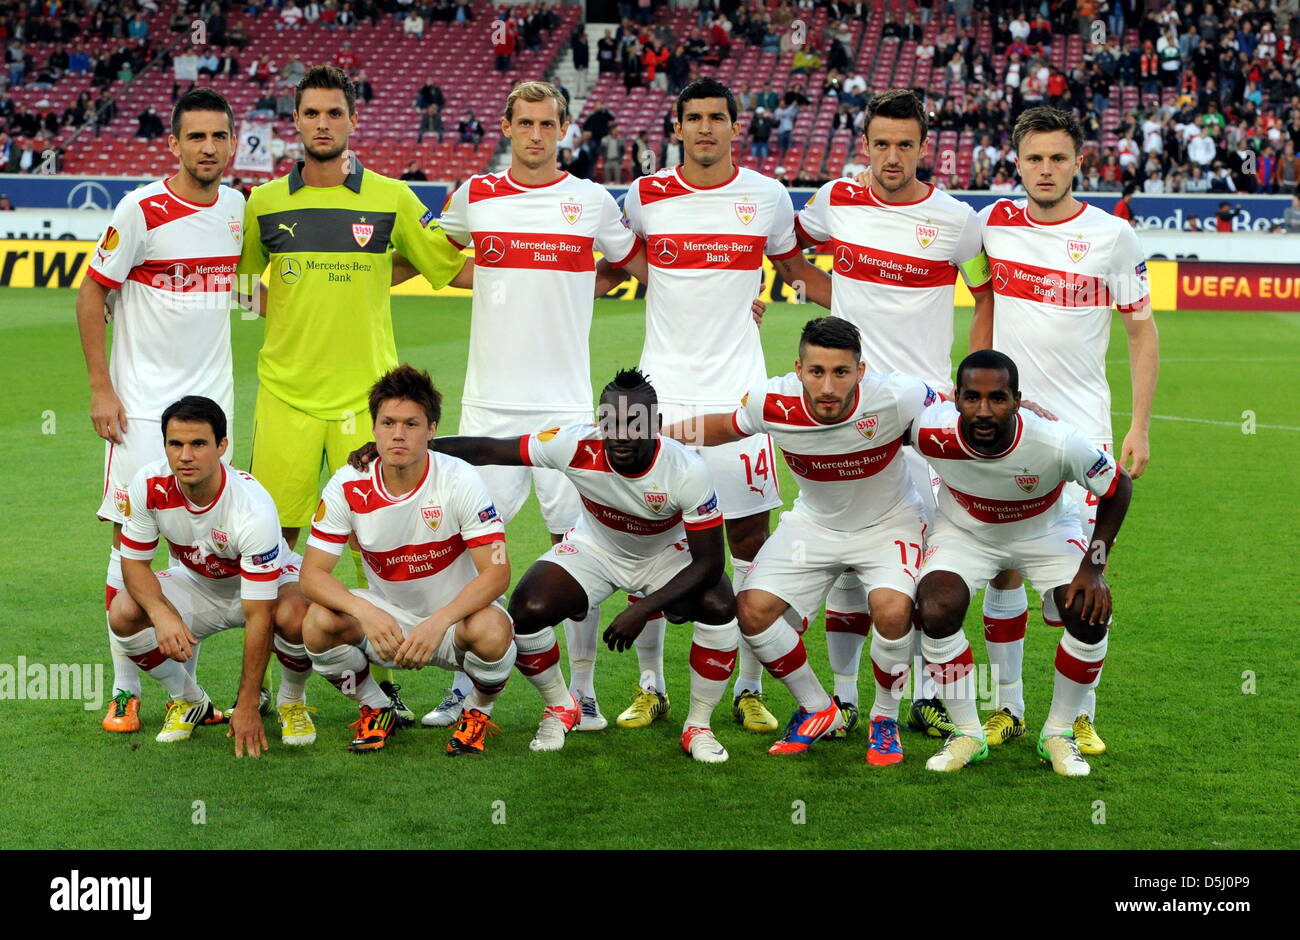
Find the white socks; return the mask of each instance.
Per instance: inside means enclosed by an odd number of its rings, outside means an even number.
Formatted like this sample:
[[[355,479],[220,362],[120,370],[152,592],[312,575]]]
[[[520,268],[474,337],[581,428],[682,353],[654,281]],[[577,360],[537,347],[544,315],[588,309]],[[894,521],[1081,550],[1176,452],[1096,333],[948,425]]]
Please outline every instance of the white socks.
[[[575,698],[595,697],[594,682],[594,673],[600,617],[600,606],[590,607],[583,618],[565,620],[564,625],[570,670],[570,687]]]
[[[684,728],[689,726],[710,727],[713,712],[725,693],[726,687],[735,667],[739,634],[737,622],[733,620],[723,625],[696,624],[690,653],[691,691],[690,705]]]
[[[1022,674],[1027,617],[1027,600],[1024,586],[1001,591],[990,584],[986,589],[983,601],[983,616],[987,654],[991,666],[996,669],[998,693],[995,709],[1007,707],[1015,717],[1023,719],[1025,711]]]

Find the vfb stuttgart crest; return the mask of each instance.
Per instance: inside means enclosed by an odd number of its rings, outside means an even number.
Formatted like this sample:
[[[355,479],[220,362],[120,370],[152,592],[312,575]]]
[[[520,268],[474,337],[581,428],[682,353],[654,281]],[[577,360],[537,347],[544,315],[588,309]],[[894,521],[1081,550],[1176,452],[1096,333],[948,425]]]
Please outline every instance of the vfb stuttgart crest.
[[[1022,474],[1017,474],[1014,479],[1018,487],[1023,491],[1027,493],[1031,493],[1035,490],[1039,483],[1040,478],[1038,475]]]
[[[242,222],[233,220],[229,220],[228,223],[229,230],[233,239],[238,243],[241,241]]]
[[[113,492],[114,504],[120,514],[125,518],[129,518],[131,514],[130,509],[129,489],[115,486]]]
[[[351,227],[353,236],[358,246],[364,248],[369,242],[373,236],[374,232],[374,224],[364,224],[364,217],[361,223],[353,223]]]
[[[443,512],[441,505],[435,505],[431,506],[426,506],[421,508],[421,516],[426,525],[433,531],[437,530],[441,523]]]
[[[749,225],[757,215],[757,204],[752,202],[738,202],[733,205],[735,205],[735,211],[740,221],[745,225]]]
[[[661,491],[645,491],[643,495],[645,502],[650,509],[658,513],[663,511],[667,504],[668,494]]]
[[[565,220],[571,225],[575,225],[582,215],[583,209],[582,204],[574,202],[562,202],[560,206],[561,212]]]
[[[939,231],[936,226],[925,224],[918,224],[915,229],[916,238],[921,248],[927,248],[936,240]]]
[[[215,544],[223,548],[228,547],[229,538],[228,534],[224,531],[218,528],[211,529],[212,538]]]
[[[1067,242],[1067,252],[1072,262],[1076,263],[1083,259],[1089,252],[1091,245],[1089,241],[1078,239],[1069,239]]]
[[[878,414],[872,413],[863,417],[856,421],[856,427],[859,432],[866,440],[871,441],[877,433],[879,422]]]

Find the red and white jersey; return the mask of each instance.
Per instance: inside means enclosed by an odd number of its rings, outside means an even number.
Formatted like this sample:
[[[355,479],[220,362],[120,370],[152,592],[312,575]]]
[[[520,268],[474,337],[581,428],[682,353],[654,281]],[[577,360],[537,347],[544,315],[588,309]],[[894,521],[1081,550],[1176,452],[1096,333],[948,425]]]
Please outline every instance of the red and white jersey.
[[[993,346],[1017,363],[1022,396],[1043,405],[1097,443],[1111,443],[1111,399],[1105,365],[1113,306],[1126,313],[1142,308],[1149,296],[1145,257],[1134,231],[1126,222],[1086,202],[1073,218],[1049,225],[1030,220],[1023,200],[999,200],[981,212],[984,243],[992,270],[995,299]]]
[[[1059,498],[1066,482],[1074,481],[1100,499],[1113,495],[1119,472],[1114,457],[1066,422],[1044,420],[1026,409],[1017,411],[1016,432],[1010,447],[999,455],[985,456],[970,446],[959,431],[959,413],[953,402],[941,402],[928,407],[914,422],[912,441],[942,480],[938,498],[938,512],[949,522],[987,541],[1015,540],[1040,536],[1062,520],[1074,520],[1074,509]]]
[[[118,205],[88,264],[87,275],[103,286],[120,293],[115,306],[109,376],[129,418],[159,420],[166,407],[185,394],[203,395],[216,401],[230,419],[234,403],[229,308],[240,253],[245,200],[240,192],[222,185],[212,205],[197,205],[181,199],[161,180],[128,193]]]
[[[475,262],[469,356],[462,402],[501,411],[592,411],[589,342],[595,284],[594,250],[603,253],[614,266],[625,264],[637,250],[638,239],[623,225],[617,204],[603,186],[565,173],[555,183],[530,187],[515,181],[508,172],[475,176],[454,191],[443,210],[440,225],[454,245],[473,246]]]
[[[904,504],[922,508],[899,450],[912,420],[940,396],[920,379],[899,373],[884,374],[867,371],[855,392],[855,405],[844,420],[828,424],[817,419],[806,406],[802,384],[794,372],[755,384],[733,416],[733,425],[740,434],[770,433],[800,485],[792,510],[826,528],[844,531],[859,530],[898,511]]]
[[[505,542],[504,526],[481,478],[473,466],[449,455],[429,451],[422,481],[410,492],[397,498],[390,495],[383,484],[381,459],[374,459],[366,472],[343,466],[327,483],[312,524],[308,545],[341,556],[351,535],[356,534],[370,590],[402,610],[427,617],[451,602],[478,573],[467,549],[494,542]]]
[[[936,388],[946,391],[952,387],[953,314],[956,278],[959,270],[972,291],[988,290],[989,272],[981,242],[979,221],[970,206],[933,187],[919,202],[888,204],[851,180],[834,180],[822,186],[799,212],[796,225],[806,238],[823,244],[833,257],[831,313],[855,324],[861,332],[864,360],[873,372],[898,371],[921,377]]]
[[[217,497],[205,507],[196,507],[186,498],[166,459],[145,464],[132,479],[121,537],[122,558],[152,562],[160,535],[168,541],[170,554],[183,567],[184,573],[204,589],[223,600],[276,600],[277,581],[289,549],[282,539],[279,519],[274,502],[262,485],[246,472],[220,464],[222,480]]]
[[[793,229],[793,208],[788,191],[777,181],[747,168],[738,168],[729,181],[710,188],[693,187],[674,166],[635,180],[626,193],[624,210],[630,229],[647,242],[646,336],[639,368],[649,377],[661,402],[732,406],[746,390],[767,374],[758,330],[750,306],[762,289],[763,254],[779,260],[799,252]]]
[[[649,559],[684,537],[687,530],[700,530],[722,525],[723,519],[709,469],[697,454],[672,439],[659,437],[650,467],[638,476],[626,476],[614,470],[607,460],[600,431],[596,424],[552,428],[520,438],[520,454],[525,465],[560,470],[575,485],[581,501],[582,511],[574,531],[615,556],[624,559]]]

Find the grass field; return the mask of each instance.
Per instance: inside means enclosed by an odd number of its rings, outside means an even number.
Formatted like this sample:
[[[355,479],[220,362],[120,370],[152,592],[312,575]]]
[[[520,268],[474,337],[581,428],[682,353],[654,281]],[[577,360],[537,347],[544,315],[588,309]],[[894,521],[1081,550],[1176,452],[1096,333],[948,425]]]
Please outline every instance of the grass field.
[[[72,701],[1,701],[6,787],[0,806],[0,847],[85,848],[467,848],[609,847],[1230,848],[1300,846],[1294,782],[1299,751],[1290,725],[1299,705],[1296,469],[1300,464],[1300,316],[1179,312],[1159,317],[1164,360],[1156,414],[1151,433],[1153,465],[1138,485],[1111,572],[1118,612],[1099,702],[1098,727],[1111,748],[1084,781],[1064,781],[1038,763],[1031,734],[995,752],[987,763],[954,776],[927,773],[922,764],[939,744],[905,733],[905,764],[883,771],[866,766],[862,732],[793,760],[768,757],[769,738],[749,734],[720,715],[714,725],[732,757],[726,765],[702,766],[684,756],[676,742],[687,698],[689,627],[670,628],[666,657],[674,715],[648,729],[628,732],[611,724],[638,676],[634,654],[599,653],[596,681],[610,730],[572,736],[560,754],[533,754],[526,749],[541,708],[533,688],[516,675],[493,714],[504,730],[481,761],[446,761],[443,730],[403,732],[381,756],[362,759],[343,750],[355,706],[316,677],[308,687],[320,734],[314,747],[295,752],[280,746],[273,724],[269,757],[236,762],[221,731],[202,728],[184,745],[155,744],[165,694],[146,678],[143,734],[110,736],[99,729],[101,714]],[[91,430],[71,290],[0,290],[0,339],[6,378],[0,397],[4,545],[0,575],[0,663],[100,663],[111,684],[101,599],[109,529],[93,519],[101,484],[102,444]],[[456,428],[468,330],[468,301],[398,298],[393,306],[402,359],[430,369],[446,394],[444,432]],[[592,333],[593,373],[599,387],[617,366],[635,363],[643,334],[641,303],[601,301]],[[1032,595],[1025,677],[1030,729],[1036,733],[1050,697],[1055,631],[1042,624]],[[236,462],[246,456],[261,324],[233,322],[237,389]],[[242,633],[230,632],[205,642],[199,678],[220,704],[235,690]],[[773,304],[762,331],[771,371],[789,369],[799,328],[813,310]],[[534,502],[508,529],[516,579],[547,544]],[[1128,373],[1123,331],[1116,325],[1110,354],[1117,441],[1127,427]],[[404,698],[420,714],[441,698],[448,675],[404,674]],[[829,683],[821,621],[806,636],[811,659]],[[769,703],[783,719],[793,706],[783,686],[768,679]],[[979,662],[983,652],[977,600],[966,623]],[[782,488],[790,500],[796,489],[782,464]],[[1245,411],[1254,412],[1255,434],[1242,433]],[[869,662],[862,680],[864,699],[871,698]]]

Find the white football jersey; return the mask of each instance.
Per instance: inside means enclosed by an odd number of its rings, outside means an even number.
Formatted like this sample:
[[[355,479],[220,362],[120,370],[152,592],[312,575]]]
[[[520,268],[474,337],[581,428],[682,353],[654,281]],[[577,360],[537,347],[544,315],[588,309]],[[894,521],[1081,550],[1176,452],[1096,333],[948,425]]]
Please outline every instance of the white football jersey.
[[[594,250],[602,253],[616,266],[626,263],[637,250],[639,240],[623,225],[617,204],[603,186],[565,173],[555,183],[532,187],[516,183],[508,172],[474,176],[451,195],[439,221],[444,232],[457,247],[473,246],[475,262],[469,356],[462,402],[501,411],[590,411],[592,407],[589,342],[595,284]]]
[[[672,439],[659,437],[651,466],[638,476],[624,476],[608,464],[599,428],[593,424],[549,429],[520,438],[521,457],[526,465],[561,470],[577,489],[583,509],[574,531],[619,558],[648,559],[685,537],[686,531],[711,528],[722,524],[723,518],[708,468],[700,456]]]
[[[173,194],[165,181],[153,182],[126,195],[118,205],[88,264],[87,275],[107,289],[120,291],[115,308],[109,374],[128,417],[159,420],[166,407],[185,394],[201,395],[215,400],[231,420],[234,402],[229,308],[240,253],[245,200],[239,191],[221,185],[215,202],[207,206],[190,203]]]
[[[403,610],[425,618],[451,602],[478,573],[466,549],[505,540],[504,528],[480,475],[470,464],[448,455],[429,451],[422,481],[410,493],[397,497],[390,496],[384,486],[380,458],[372,461],[367,471],[358,471],[345,464],[327,483],[312,524],[308,545],[341,556],[351,534],[357,537],[370,591]]]
[[[1087,203],[1073,218],[1055,224],[1038,223],[1029,219],[1024,200],[998,200],[980,213],[995,295],[993,347],[1009,356],[1018,367],[1022,396],[1044,406],[1097,443],[1111,443],[1111,396],[1105,368],[1113,305],[1125,313],[1140,309],[1149,297],[1145,257],[1133,229],[1123,220]]]
[[[899,450],[913,419],[940,396],[920,379],[899,373],[883,374],[867,371],[855,392],[856,402],[846,419],[829,425],[820,421],[807,408],[802,384],[794,372],[755,384],[731,419],[738,433],[770,432],[801,488],[792,510],[826,528],[844,531],[861,529],[891,515],[907,504],[920,512],[921,504]]]
[[[928,407],[913,423],[912,441],[943,481],[938,496],[938,510],[949,522],[987,541],[1014,540],[1041,536],[1060,521],[1074,518],[1075,509],[1059,499],[1066,482],[1074,481],[1100,499],[1111,496],[1117,484],[1118,469],[1113,457],[1068,423],[1043,419],[1024,408],[1017,412],[1015,437],[1005,452],[987,457],[970,446],[959,431],[959,414],[953,402],[941,402]]]
[[[289,551],[281,536],[279,518],[272,498],[251,475],[221,463],[222,484],[215,500],[203,508],[190,504],[165,458],[146,465],[132,478],[121,537],[121,557],[148,562],[153,559],[160,535],[168,541],[170,554],[195,583],[222,600],[275,600],[282,565]]]
[[[823,185],[798,214],[797,224],[804,237],[826,245],[833,258],[832,314],[853,322],[861,332],[864,362],[875,372],[898,371],[917,376],[946,393],[952,386],[953,315],[956,278],[959,270],[972,291],[988,290],[989,272],[981,242],[979,221],[970,206],[933,187],[925,198],[912,203],[890,204],[877,199],[869,187],[863,187],[850,180],[836,180]]]
[[[751,305],[762,289],[763,254],[779,259],[798,253],[793,227],[793,209],[789,193],[778,181],[741,167],[728,182],[707,189],[690,186],[675,166],[633,181],[623,202],[629,228],[646,241],[648,276],[646,291],[646,334],[640,366],[653,385],[661,402],[731,407],[748,388],[767,374],[757,325],[753,321]]]

